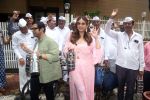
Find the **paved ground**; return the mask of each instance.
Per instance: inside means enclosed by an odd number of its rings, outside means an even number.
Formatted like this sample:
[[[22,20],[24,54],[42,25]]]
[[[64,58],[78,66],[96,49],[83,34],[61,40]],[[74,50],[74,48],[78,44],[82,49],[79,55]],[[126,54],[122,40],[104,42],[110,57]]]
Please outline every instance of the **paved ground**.
[[[16,95],[9,95],[5,96],[0,96],[0,100],[14,100],[15,96]]]
[[[12,73],[14,74],[10,73],[12,74],[8,73],[7,72],[6,78],[7,82],[7,86],[5,87],[5,91],[4,92],[0,92],[0,96],[3,95],[10,95],[19,93],[18,89],[19,85],[19,80],[18,82],[19,78],[17,73]]]
[[[11,74],[13,73],[9,74],[11,73],[7,73],[7,84],[6,91],[2,93],[0,93],[0,100],[14,100],[15,97],[17,97],[15,96],[19,94],[19,88],[18,90],[19,86],[19,80],[18,82],[19,78],[17,73],[13,74],[15,73]],[[66,98],[62,95],[64,94],[59,94],[61,95],[57,95],[55,100],[66,100],[63,98]],[[41,100],[46,100],[45,97],[45,95],[41,95],[40,98],[41,96]],[[114,98],[112,95],[111,100],[116,100],[112,98]]]
[[[14,100],[14,99],[16,96],[15,95],[19,94],[18,88],[19,86],[19,81],[18,83],[19,77],[18,79],[18,74],[7,74],[7,84],[6,91],[4,93],[0,93],[0,100]],[[61,94],[59,95],[57,95],[55,99],[56,100],[66,100],[64,99],[65,97]],[[143,100],[141,98],[141,94],[135,94],[134,99],[135,100]],[[117,100],[116,97],[116,95],[111,95],[109,100]],[[42,98],[39,100],[46,100],[45,97],[45,95],[41,95],[40,97]],[[101,99],[99,100],[103,100],[105,99]],[[68,98],[67,100],[69,100]]]
[[[18,74],[16,73],[11,74],[13,73],[7,73],[6,77],[7,83],[7,84],[5,92],[0,92],[0,100],[14,100],[15,95],[19,93],[18,89],[19,85],[18,79],[19,81]]]
[[[0,100],[13,100],[17,97],[14,95],[8,95],[4,96],[0,96]],[[45,96],[43,95],[41,95],[40,98],[40,100],[46,100]]]
[[[14,100],[15,96],[16,95],[8,95],[6,96],[2,96],[1,95],[0,100]],[[56,97],[55,100],[65,100],[63,95],[60,95]],[[46,100],[45,96],[43,95],[39,97],[42,98],[39,100]],[[113,96],[108,100],[116,100],[116,98],[117,97]],[[100,98],[100,100],[101,100],[101,99]]]

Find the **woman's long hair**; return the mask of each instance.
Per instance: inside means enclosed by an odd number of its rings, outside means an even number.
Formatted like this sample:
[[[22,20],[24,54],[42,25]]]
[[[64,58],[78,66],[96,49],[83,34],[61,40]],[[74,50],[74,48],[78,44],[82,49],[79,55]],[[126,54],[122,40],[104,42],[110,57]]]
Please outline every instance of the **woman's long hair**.
[[[77,24],[80,19],[84,20],[87,26],[88,26],[88,19],[84,16],[80,16],[82,17],[78,17],[76,23],[76,30],[73,32],[72,33],[70,37],[70,40],[72,44],[77,44],[75,43],[79,40],[80,36],[79,31],[77,28]],[[92,41],[92,38],[89,32],[89,29],[87,29],[84,34],[84,38],[88,45],[90,45]]]

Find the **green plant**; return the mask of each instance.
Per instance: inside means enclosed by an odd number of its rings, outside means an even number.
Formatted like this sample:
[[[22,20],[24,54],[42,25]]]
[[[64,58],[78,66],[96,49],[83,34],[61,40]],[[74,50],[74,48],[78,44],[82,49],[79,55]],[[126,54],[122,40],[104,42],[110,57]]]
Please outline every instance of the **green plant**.
[[[94,11],[84,11],[84,15],[87,15],[91,17],[91,18],[95,16],[99,16],[100,15],[100,11],[98,10]]]

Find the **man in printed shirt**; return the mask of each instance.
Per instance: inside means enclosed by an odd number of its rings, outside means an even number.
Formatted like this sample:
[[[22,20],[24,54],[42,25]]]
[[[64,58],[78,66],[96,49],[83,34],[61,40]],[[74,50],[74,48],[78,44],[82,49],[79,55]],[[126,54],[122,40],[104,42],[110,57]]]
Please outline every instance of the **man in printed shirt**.
[[[11,38],[13,34],[19,30],[18,22],[19,18],[20,11],[13,11],[12,17],[10,19],[8,23],[8,34]]]
[[[26,25],[27,23],[24,19],[20,19],[18,24],[20,29],[20,30],[13,34],[12,37],[12,47],[18,59],[19,76],[20,91],[22,91],[22,89],[25,84],[30,77],[27,75],[25,70],[26,66],[26,55],[33,52],[34,44],[36,43],[36,39],[33,37],[33,33],[29,30],[28,29]]]
[[[117,50],[116,67],[116,71],[118,78],[118,82],[119,86],[118,87],[118,100],[133,100],[134,91],[134,87],[136,79],[138,74],[143,75],[144,65],[144,53],[143,44],[143,40],[142,36],[138,33],[134,32],[132,29],[134,25],[134,20],[130,17],[126,17],[123,22],[124,27],[125,31],[123,32],[117,32],[113,30],[111,30],[111,26],[114,20],[113,19],[117,14],[118,13],[118,9],[114,9],[112,12],[110,19],[107,21],[105,29],[105,33],[112,37],[113,38],[117,40]],[[127,87],[125,97],[124,96],[124,89],[125,83]]]

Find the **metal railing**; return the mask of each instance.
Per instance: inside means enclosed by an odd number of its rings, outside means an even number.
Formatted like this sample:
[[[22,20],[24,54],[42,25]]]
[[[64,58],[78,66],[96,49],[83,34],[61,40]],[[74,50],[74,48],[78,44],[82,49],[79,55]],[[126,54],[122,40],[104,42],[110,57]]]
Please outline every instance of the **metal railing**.
[[[3,46],[4,48],[5,63],[6,69],[10,69],[8,70],[14,69],[18,69],[18,64],[17,59],[12,49],[12,43],[10,42],[11,43]],[[144,29],[145,35],[144,39],[150,40],[150,22],[146,21],[145,23],[145,27]],[[135,23],[134,30],[135,31],[141,34],[142,34],[143,30],[143,22],[141,21],[139,21]],[[8,23],[6,22],[0,22],[0,29],[2,29],[3,35],[6,36],[7,34],[7,27]],[[102,20],[101,26],[104,28],[105,24],[107,21],[108,20]]]
[[[12,42],[9,43],[11,44],[7,44],[3,46],[4,52],[5,62],[5,66],[6,70],[11,70],[9,71],[14,70],[18,69],[18,64],[17,59],[13,51],[12,46]],[[6,22],[0,22],[0,27],[2,30],[4,36],[7,36],[7,27],[8,23]]]

